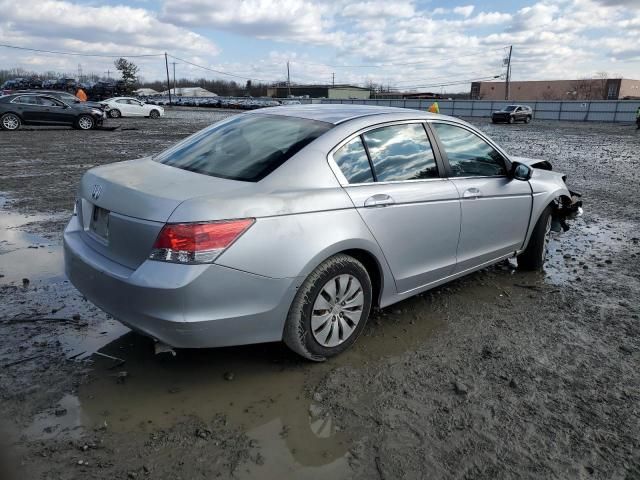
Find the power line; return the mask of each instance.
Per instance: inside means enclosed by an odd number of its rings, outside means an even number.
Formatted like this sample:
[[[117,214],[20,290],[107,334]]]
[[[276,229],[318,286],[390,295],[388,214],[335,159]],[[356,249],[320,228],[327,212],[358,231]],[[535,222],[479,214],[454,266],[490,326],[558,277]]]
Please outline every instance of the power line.
[[[501,75],[495,75],[493,76],[481,77],[445,83],[440,83],[424,85],[415,85],[403,87],[406,89],[423,88],[427,88],[447,86],[466,84],[477,81],[481,81],[497,79],[501,77]]]
[[[292,63],[297,63],[302,65],[321,66],[336,68],[377,68],[401,66],[407,66],[427,64],[433,63],[433,60],[416,62],[398,63],[389,63],[385,64],[381,63],[377,64],[344,65],[340,65],[308,62],[303,62],[295,60],[291,60]],[[460,55],[453,57],[455,59],[477,56],[479,53],[470,53],[472,54]],[[485,52],[499,51],[503,50],[503,47],[494,49],[484,50],[481,50]],[[446,53],[441,53],[440,55],[446,55]]]
[[[248,80],[256,80],[264,82],[270,82],[270,80],[261,79],[253,77],[245,76],[213,69],[205,66],[196,64],[170,54],[167,55],[172,58],[183,62],[196,67],[216,73],[229,76],[243,79]]]
[[[39,49],[23,47],[5,44],[0,44],[0,48],[1,47],[19,50],[31,51],[35,52],[61,55],[80,56],[91,57],[114,58],[122,58],[120,57],[129,58],[154,57],[159,57],[165,55],[161,53],[157,54],[149,54],[127,55],[118,55],[96,54],[90,54],[78,52],[70,52],[54,51]]]

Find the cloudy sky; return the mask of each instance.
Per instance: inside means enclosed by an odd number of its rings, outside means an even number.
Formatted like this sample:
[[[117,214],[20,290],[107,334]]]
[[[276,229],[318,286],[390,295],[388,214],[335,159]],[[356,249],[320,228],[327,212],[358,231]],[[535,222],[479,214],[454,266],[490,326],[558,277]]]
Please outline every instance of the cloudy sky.
[[[371,80],[404,89],[458,91],[466,90],[468,81],[504,74],[502,61],[508,45],[513,45],[513,79],[574,78],[592,76],[601,71],[630,78],[640,78],[640,0],[489,0],[485,1],[407,0],[145,0],[72,1],[68,0],[0,0],[0,43],[37,49],[110,55],[139,55],[166,52],[189,62],[239,76],[227,77],[177,61],[177,76],[189,78],[212,77],[246,80],[278,81],[286,77],[286,63],[289,59],[293,83],[330,83],[334,72],[336,83],[362,84]],[[0,48],[0,68],[21,67],[31,70],[77,72],[79,62],[85,73],[113,70],[112,58],[54,55]],[[135,58],[144,79],[158,79],[164,74],[164,59],[160,57]]]

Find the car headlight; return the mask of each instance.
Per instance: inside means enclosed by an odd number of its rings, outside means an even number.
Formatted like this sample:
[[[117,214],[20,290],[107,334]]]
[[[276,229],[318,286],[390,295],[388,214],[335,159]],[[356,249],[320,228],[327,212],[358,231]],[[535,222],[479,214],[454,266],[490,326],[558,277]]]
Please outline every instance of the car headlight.
[[[94,115],[102,116],[103,112],[100,109],[94,108],[91,110]]]

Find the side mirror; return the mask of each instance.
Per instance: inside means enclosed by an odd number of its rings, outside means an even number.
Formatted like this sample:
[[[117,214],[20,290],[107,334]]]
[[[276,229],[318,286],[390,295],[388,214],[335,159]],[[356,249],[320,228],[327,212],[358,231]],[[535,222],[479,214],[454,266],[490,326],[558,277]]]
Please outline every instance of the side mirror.
[[[533,173],[533,169],[527,165],[517,162],[513,162],[511,170],[511,178],[523,181],[527,181],[531,178]]]

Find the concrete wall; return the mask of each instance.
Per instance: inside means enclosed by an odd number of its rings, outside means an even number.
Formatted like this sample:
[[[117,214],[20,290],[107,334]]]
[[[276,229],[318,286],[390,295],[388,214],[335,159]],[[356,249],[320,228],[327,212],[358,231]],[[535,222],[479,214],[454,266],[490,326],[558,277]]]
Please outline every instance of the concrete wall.
[[[366,90],[346,88],[329,88],[328,95],[328,99],[370,99],[370,91]]]
[[[640,100],[622,101],[603,101],[546,101],[522,102],[532,107],[534,114],[534,119],[545,120],[580,121],[619,122],[635,123],[635,112],[640,105]],[[441,113],[458,117],[482,117],[489,118],[492,112],[513,103],[502,101],[438,100]],[[357,104],[389,106],[414,109],[426,111],[434,100],[397,100],[393,99],[365,100],[313,99],[309,99],[301,103]]]

